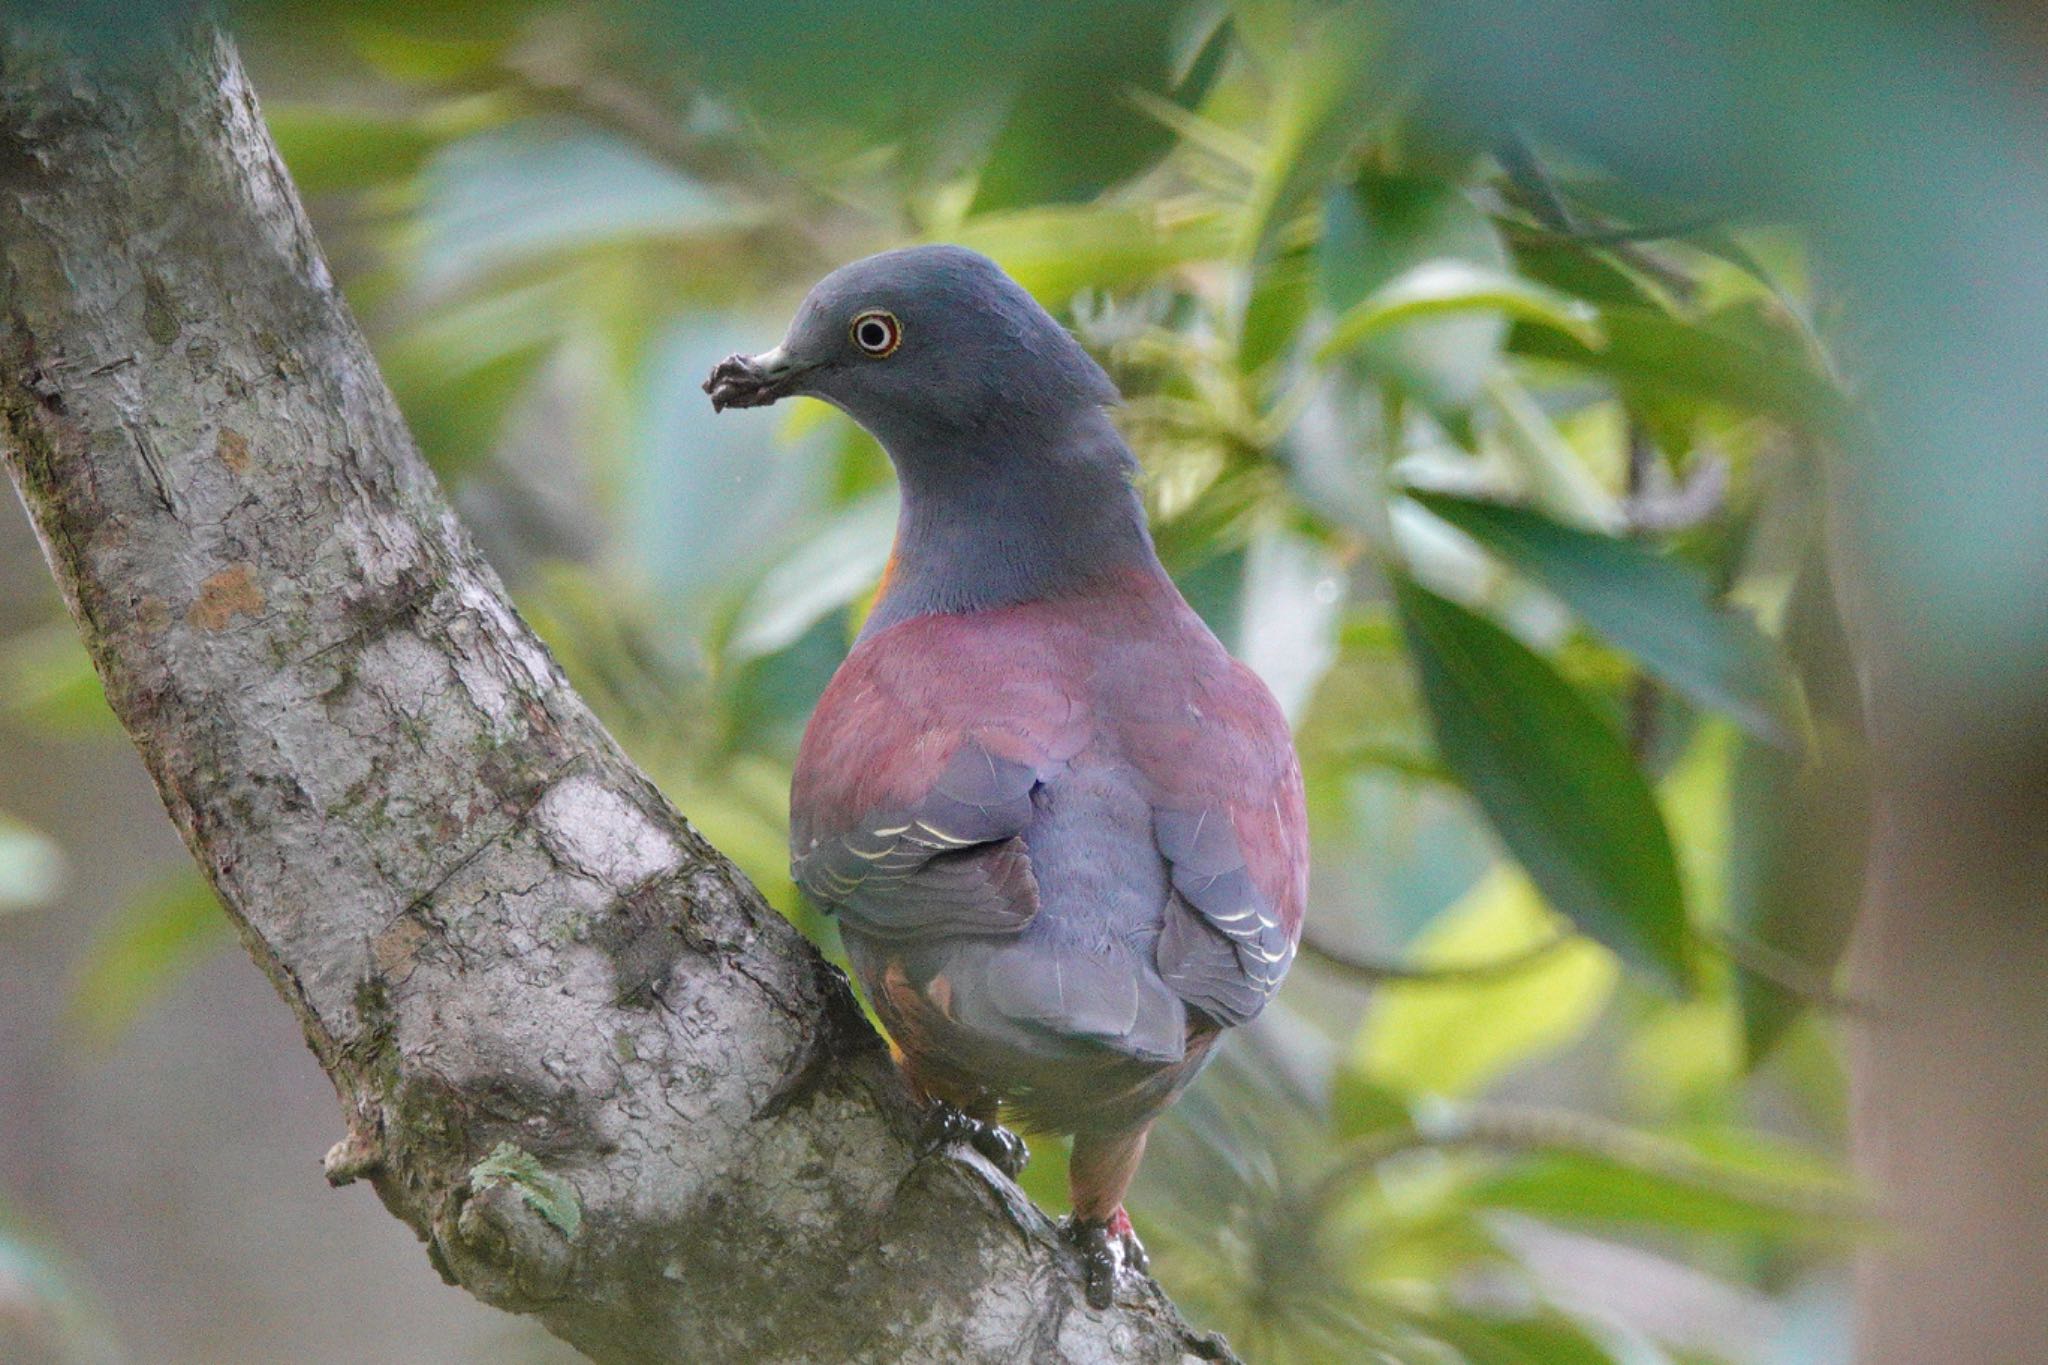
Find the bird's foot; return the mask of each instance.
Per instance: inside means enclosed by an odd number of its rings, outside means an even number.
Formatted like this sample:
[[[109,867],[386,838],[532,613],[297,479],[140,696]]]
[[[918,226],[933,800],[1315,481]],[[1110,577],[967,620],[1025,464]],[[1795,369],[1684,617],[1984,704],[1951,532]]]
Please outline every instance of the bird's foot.
[[[952,1104],[939,1101],[932,1104],[925,1117],[920,1136],[923,1147],[928,1151],[959,1142],[971,1146],[1013,1181],[1024,1169],[1030,1157],[1028,1146],[1017,1134],[997,1124],[973,1118]]]
[[[1061,1223],[1062,1233],[1082,1261],[1086,1299],[1092,1308],[1103,1310],[1111,1307],[1120,1280],[1127,1276],[1140,1277],[1149,1273],[1149,1257],[1134,1230],[1124,1209],[1120,1206],[1107,1219],[1087,1219],[1072,1215]]]

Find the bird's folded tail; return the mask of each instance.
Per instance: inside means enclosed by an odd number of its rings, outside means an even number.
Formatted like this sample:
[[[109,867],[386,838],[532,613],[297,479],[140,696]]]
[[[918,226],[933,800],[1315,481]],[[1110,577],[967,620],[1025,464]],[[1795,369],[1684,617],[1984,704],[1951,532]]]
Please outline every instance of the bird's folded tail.
[[[1141,1061],[1164,1064],[1180,1061],[1186,1050],[1187,1014],[1183,1003],[1131,949],[1119,943],[1096,951],[1070,943],[1027,940],[1004,945],[985,960],[985,991],[977,993],[1002,1024],[1047,1036],[1040,1043],[1080,1041],[1098,1045]]]

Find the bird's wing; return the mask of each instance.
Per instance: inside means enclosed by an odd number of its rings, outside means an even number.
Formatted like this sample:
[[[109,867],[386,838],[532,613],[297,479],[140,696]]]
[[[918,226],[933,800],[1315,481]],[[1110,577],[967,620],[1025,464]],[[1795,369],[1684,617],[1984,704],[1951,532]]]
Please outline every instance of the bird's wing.
[[[995,755],[975,737],[965,736],[930,787],[908,804],[858,813],[845,827],[810,838],[795,854],[791,870],[798,885],[820,905],[842,915],[877,937],[913,937],[936,931],[998,933],[1018,931],[1038,909],[1037,887],[1018,835],[1032,821],[1032,793],[1042,779],[1035,766]]]
[[[1159,851],[1169,864],[1173,891],[1159,941],[1156,961],[1163,979],[1187,1002],[1227,1025],[1243,1024],[1260,1012],[1294,959],[1306,897],[1306,817],[1301,776],[1284,718],[1262,683],[1240,664],[1205,684],[1178,715],[1150,717],[1126,736],[1126,747],[1148,779],[1154,797],[1153,832]]]
[[[987,631],[968,628],[957,618],[935,617],[906,622],[861,643],[829,685],[805,734],[792,793],[792,876],[809,897],[876,938],[911,938],[937,933],[1003,934],[1020,930],[1038,910],[1038,890],[1020,835],[1034,819],[1033,793],[1058,774],[1086,737],[1078,706],[1050,668],[1032,665]]]

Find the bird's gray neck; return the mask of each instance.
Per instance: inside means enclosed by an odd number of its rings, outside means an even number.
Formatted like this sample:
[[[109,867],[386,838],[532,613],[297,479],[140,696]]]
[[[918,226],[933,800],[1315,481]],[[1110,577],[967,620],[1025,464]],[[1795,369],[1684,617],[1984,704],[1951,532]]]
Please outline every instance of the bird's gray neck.
[[[1157,562],[1133,479],[1134,463],[1105,415],[1095,411],[1056,437],[1020,440],[1015,432],[989,441],[986,449],[954,447],[940,460],[909,460],[892,451],[902,489],[902,505],[890,571],[884,592],[861,633],[864,637],[901,621],[932,613],[963,613],[1064,596],[1118,568],[1156,568]]]

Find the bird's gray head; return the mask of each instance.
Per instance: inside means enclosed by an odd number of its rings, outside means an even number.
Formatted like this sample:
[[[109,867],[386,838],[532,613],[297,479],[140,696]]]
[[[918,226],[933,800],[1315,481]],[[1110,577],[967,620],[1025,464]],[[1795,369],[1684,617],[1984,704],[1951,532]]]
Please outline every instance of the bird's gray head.
[[[922,246],[883,253],[847,265],[819,282],[800,306],[781,344],[758,357],[735,355],[719,363],[704,386],[715,407],[765,405],[791,393],[813,396],[837,405],[882,442],[901,476],[903,507],[885,595],[868,617],[864,634],[929,611],[959,612],[1039,599],[1075,589],[1117,566],[1158,570],[1132,479],[1136,462],[1102,409],[1119,396],[1109,378],[1066,331],[988,258],[956,246]]]
[[[704,386],[715,408],[764,405],[795,393],[833,403],[881,440],[901,464],[906,452],[929,449],[966,450],[1037,435],[1055,438],[1118,397],[1114,384],[1079,344],[993,261],[964,247],[932,244],[885,252],[846,265],[822,279],[802,302],[780,345],[756,357],[735,355],[719,363]]]

